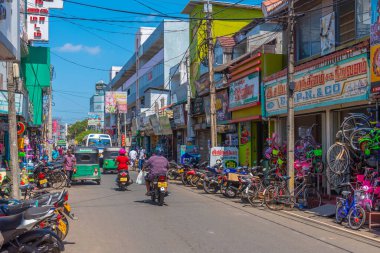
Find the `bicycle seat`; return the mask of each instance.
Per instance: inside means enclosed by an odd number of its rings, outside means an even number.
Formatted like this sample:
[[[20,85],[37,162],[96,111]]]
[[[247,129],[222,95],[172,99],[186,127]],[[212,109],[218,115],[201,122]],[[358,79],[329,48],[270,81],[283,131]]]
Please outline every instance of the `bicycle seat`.
[[[352,193],[349,191],[342,191],[341,195],[342,193],[342,196],[346,197],[350,195]]]
[[[16,229],[21,223],[23,219],[23,214],[21,213],[16,215],[4,217],[0,217],[0,231],[6,231]]]

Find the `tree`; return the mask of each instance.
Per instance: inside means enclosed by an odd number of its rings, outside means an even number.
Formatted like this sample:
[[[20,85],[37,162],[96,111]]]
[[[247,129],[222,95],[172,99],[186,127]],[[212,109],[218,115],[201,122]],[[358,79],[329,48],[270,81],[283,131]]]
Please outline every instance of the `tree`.
[[[82,121],[77,121],[77,122],[70,126],[69,125],[68,131],[69,139],[76,139],[76,136],[83,132],[87,130],[87,128],[88,120],[86,119]]]
[[[76,135],[75,140],[78,142],[76,143],[80,143],[86,135],[90,134],[101,133],[98,131],[91,130],[88,130],[84,131]]]

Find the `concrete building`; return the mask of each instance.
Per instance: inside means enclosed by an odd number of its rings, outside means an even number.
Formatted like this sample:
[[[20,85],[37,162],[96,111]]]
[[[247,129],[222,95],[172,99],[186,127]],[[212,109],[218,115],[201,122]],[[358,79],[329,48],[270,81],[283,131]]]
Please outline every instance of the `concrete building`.
[[[128,108],[128,113],[126,116],[126,120],[122,125],[127,124],[127,129],[132,129],[131,134],[136,137],[131,145],[143,145],[149,149],[153,146],[160,145],[161,140],[165,145],[170,142],[161,131],[160,127],[156,126],[156,133],[150,123],[146,119],[149,114],[157,113],[171,103],[170,91],[171,89],[171,76],[170,69],[180,63],[184,56],[188,48],[189,42],[189,26],[188,22],[173,22],[170,20],[164,20],[159,24],[157,28],[145,27],[140,28],[137,33],[135,39],[135,49],[136,53],[129,59],[117,75],[112,80],[109,85],[110,90],[127,92]],[[169,122],[169,119],[161,119],[162,122]]]
[[[93,127],[100,130],[104,129],[105,114],[104,112],[105,104],[104,100],[105,90],[106,85],[104,81],[100,81],[95,84],[95,93],[90,99],[90,111],[88,112],[93,113],[99,115],[101,120],[100,125],[96,126],[91,126]]]

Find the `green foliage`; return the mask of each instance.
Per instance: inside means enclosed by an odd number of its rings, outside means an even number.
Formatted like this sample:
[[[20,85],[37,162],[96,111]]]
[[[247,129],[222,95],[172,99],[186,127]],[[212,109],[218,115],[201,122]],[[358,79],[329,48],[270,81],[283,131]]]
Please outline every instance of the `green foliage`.
[[[79,143],[81,142],[86,135],[90,134],[101,133],[101,132],[93,130],[87,130],[85,131],[84,131],[80,133],[77,136],[76,134],[75,140]]]
[[[76,135],[77,136],[81,133],[87,130],[87,124],[88,120],[86,119],[82,121],[77,121],[77,122],[70,126],[69,125],[68,131],[69,139],[76,139]]]

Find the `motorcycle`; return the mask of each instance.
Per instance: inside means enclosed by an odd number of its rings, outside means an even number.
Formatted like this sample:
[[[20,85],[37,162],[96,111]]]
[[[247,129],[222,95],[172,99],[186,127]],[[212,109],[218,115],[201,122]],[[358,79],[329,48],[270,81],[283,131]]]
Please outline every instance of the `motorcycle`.
[[[157,176],[152,180],[150,188],[151,190],[149,195],[151,196],[151,199],[154,203],[157,198],[158,201],[158,205],[162,206],[164,203],[164,199],[166,195],[167,197],[168,191],[167,192],[168,184],[168,180],[166,174],[165,175],[161,175]]]
[[[4,217],[0,217],[0,253],[33,252],[56,252],[58,253],[64,251],[64,246],[62,240],[52,231],[45,229],[35,229],[35,226],[48,219],[54,216],[54,210],[49,206],[45,207],[31,208],[23,212],[15,215]]]
[[[171,161],[170,163],[169,161],[168,178],[171,180],[175,180],[179,177],[181,177],[184,172],[184,167],[180,165],[179,165],[173,161]]]
[[[118,186],[121,191],[123,191],[127,190],[127,187],[133,183],[133,181],[130,177],[128,170],[120,170],[118,173],[117,179],[116,181]]]

